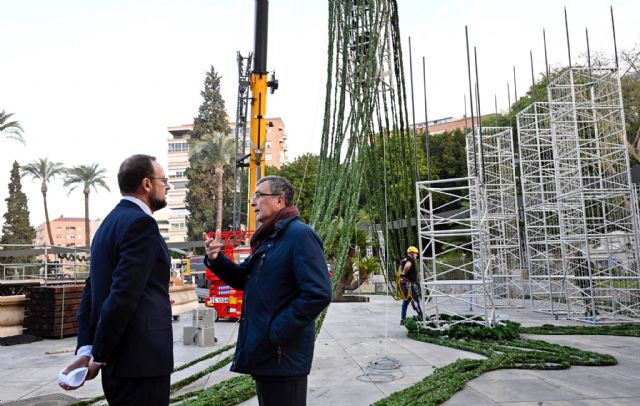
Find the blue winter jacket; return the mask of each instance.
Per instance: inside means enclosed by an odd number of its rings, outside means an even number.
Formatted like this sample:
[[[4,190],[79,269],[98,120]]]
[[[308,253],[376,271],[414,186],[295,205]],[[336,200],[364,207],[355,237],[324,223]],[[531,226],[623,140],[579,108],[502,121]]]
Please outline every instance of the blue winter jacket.
[[[331,286],[321,240],[311,228],[295,216],[276,223],[274,233],[249,257],[242,264],[235,264],[221,253],[213,262],[205,257],[205,265],[230,286],[244,292],[242,310],[235,356],[231,371],[266,376],[298,376],[310,374],[315,338],[315,319],[331,300]]]

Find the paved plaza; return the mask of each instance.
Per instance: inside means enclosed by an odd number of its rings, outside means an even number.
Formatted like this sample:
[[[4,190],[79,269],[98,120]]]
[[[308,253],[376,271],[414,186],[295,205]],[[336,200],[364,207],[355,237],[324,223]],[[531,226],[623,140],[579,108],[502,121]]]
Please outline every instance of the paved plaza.
[[[370,303],[335,303],[331,305],[317,341],[312,373],[309,378],[308,405],[368,405],[394,392],[410,386],[431,374],[433,370],[462,358],[482,358],[475,354],[411,340],[406,337],[406,329],[399,325],[400,303],[384,296],[370,296]],[[533,338],[612,355],[618,359],[618,365],[606,367],[578,367],[557,371],[523,370],[499,370],[485,374],[469,382],[464,389],[452,397],[445,405],[511,405],[515,406],[538,405],[640,405],[640,338],[607,336],[531,336]],[[73,357],[75,337],[61,340],[45,340],[34,343],[0,348],[0,405],[67,405],[80,398],[88,398],[102,394],[99,380],[89,382],[78,391],[66,392],[58,388],[55,377]],[[205,348],[182,345],[182,325],[191,325],[191,315],[184,315],[174,326],[175,353],[176,367],[236,340],[237,324],[232,322],[218,322],[215,327],[218,343],[213,347]],[[555,324],[576,324],[522,309],[499,309],[500,316],[528,325]],[[192,383],[180,392],[209,387],[234,375],[226,367]],[[225,354],[174,374],[174,382],[215,363]],[[381,372],[372,368],[376,360],[380,366],[388,362],[384,356],[399,361],[399,369]],[[256,398],[246,401],[242,405],[258,405]]]

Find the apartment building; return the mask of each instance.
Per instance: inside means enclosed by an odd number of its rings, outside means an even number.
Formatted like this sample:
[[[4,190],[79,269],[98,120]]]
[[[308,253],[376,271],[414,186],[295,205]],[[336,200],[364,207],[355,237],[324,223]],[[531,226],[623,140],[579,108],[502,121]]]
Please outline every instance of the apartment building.
[[[161,235],[168,242],[184,242],[187,237],[186,219],[189,213],[186,207],[185,200],[188,189],[188,182],[185,171],[189,166],[189,144],[190,134],[193,129],[192,123],[178,126],[168,127],[167,131],[172,135],[167,139],[168,150],[168,159],[167,176],[171,185],[171,189],[167,195],[167,207],[153,214],[158,223]],[[278,117],[268,119],[267,136],[265,144],[265,165],[279,168],[288,162],[287,145],[287,138],[283,120]],[[235,123],[228,123],[231,129],[230,136],[235,136]],[[247,128],[247,142],[245,147],[247,152],[249,151],[250,133]]]
[[[68,247],[86,247],[85,234],[85,218],[73,217],[65,217],[62,215],[57,218],[50,221],[54,245]],[[49,237],[45,221],[36,228],[36,236],[33,242],[37,246],[51,243]],[[101,221],[100,219],[90,221],[90,238],[92,239]]]

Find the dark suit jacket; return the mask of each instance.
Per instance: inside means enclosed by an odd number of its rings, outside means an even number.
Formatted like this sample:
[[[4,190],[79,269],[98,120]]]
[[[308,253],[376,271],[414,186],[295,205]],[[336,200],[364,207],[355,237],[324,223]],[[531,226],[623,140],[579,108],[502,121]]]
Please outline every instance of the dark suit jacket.
[[[93,345],[92,354],[96,362],[106,362],[108,368],[112,368],[112,375],[124,377],[150,377],[170,374],[173,368],[173,347],[171,307],[168,290],[170,274],[170,258],[167,247],[159,232],[156,221],[133,202],[122,200],[106,217],[97,231],[93,240],[91,254],[90,276],[87,280],[78,314],[78,348],[85,345]]]

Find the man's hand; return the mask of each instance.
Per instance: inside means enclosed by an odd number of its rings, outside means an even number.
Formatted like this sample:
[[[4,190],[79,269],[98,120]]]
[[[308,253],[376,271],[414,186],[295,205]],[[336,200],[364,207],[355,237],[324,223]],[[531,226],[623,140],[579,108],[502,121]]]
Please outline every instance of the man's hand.
[[[216,259],[223,246],[221,239],[221,230],[216,230],[215,239],[208,237],[207,233],[203,233],[203,237],[205,245],[206,254],[211,261]]]
[[[63,383],[59,383],[60,387],[66,390],[74,390],[82,387],[87,380],[91,380],[95,378],[98,374],[101,365],[91,361],[89,357],[84,356],[80,356],[72,363],[66,368],[62,372],[62,374],[66,375],[70,372],[78,368],[88,367],[88,372],[84,382],[83,382],[78,386],[70,386]]]

